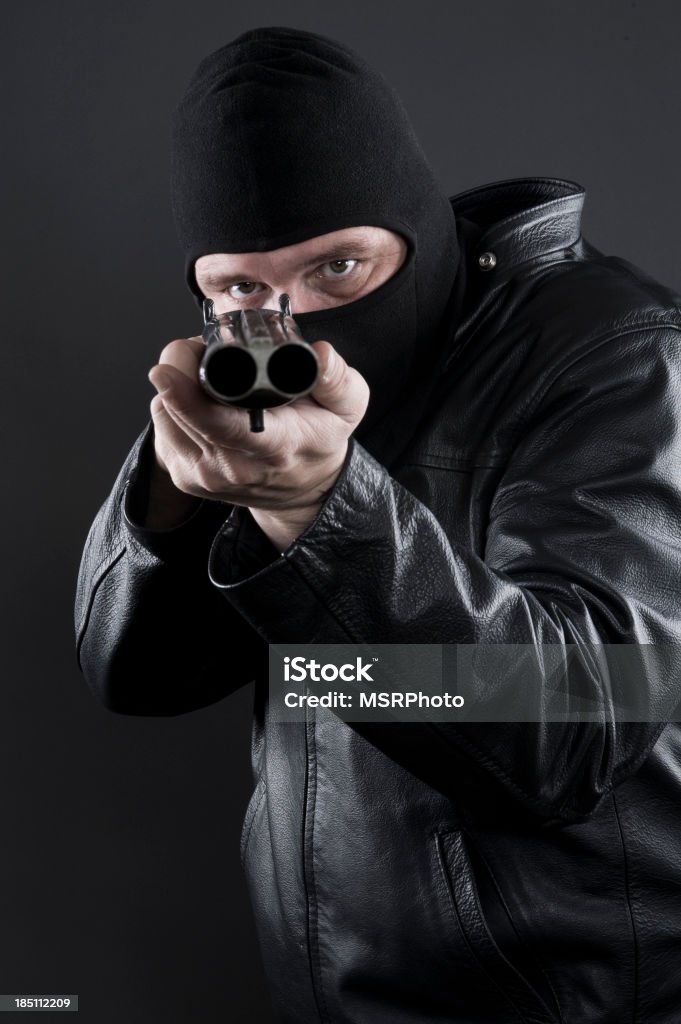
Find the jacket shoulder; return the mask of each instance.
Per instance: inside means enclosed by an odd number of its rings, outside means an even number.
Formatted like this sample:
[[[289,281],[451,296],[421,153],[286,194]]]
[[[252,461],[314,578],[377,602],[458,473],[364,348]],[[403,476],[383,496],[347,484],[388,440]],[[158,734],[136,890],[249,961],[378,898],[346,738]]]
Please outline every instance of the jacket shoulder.
[[[674,331],[681,330],[681,295],[655,279],[638,266],[620,257],[603,254],[583,240],[571,253],[572,257],[555,262],[528,275],[524,306],[524,318],[533,329],[552,336],[564,351],[577,348],[585,342],[657,328]]]

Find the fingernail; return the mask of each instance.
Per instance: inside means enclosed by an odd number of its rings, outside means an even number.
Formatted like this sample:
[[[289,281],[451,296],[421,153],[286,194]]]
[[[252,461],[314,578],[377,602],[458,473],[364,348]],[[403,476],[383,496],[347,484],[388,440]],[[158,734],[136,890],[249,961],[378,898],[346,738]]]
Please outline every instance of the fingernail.
[[[164,374],[161,370],[149,373],[148,378],[152,384],[160,394],[170,389],[172,382],[168,375]]]

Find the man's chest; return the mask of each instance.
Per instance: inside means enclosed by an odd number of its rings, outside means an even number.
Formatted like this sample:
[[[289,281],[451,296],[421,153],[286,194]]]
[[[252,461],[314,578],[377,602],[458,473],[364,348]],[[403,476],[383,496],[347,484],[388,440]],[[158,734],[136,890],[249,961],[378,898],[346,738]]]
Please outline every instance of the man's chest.
[[[510,464],[516,447],[522,440],[541,385],[540,379],[527,368],[527,354],[533,340],[526,335],[519,337],[514,329],[508,327],[490,335],[477,335],[453,363],[441,385],[440,398],[407,450],[399,468],[393,472],[395,478],[433,512],[452,544],[462,544],[483,558],[488,527],[494,512],[494,497],[500,480]]]

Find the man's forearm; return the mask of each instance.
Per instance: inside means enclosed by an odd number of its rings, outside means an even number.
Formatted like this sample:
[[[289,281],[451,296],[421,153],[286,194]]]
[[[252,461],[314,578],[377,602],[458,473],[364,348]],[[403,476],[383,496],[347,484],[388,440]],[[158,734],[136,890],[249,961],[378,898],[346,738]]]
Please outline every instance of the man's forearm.
[[[119,713],[138,715],[176,715],[209,705],[253,679],[255,658],[266,657],[266,648],[243,619],[231,611],[207,577],[206,566],[211,543],[228,513],[222,504],[208,501],[174,530],[147,530],[142,527],[152,468],[151,436],[148,427],[138,438],[121,469],[110,494],[92,523],[79,568],[74,620],[78,663],[93,694],[108,708]],[[132,500],[133,483],[138,485],[136,505]],[[224,662],[226,643],[230,650],[229,665]],[[186,641],[200,636],[200,644]]]

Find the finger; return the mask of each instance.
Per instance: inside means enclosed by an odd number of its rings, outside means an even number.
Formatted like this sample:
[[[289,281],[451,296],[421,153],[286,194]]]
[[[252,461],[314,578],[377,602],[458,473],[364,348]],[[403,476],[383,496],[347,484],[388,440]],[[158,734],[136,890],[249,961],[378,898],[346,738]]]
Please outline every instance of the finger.
[[[319,404],[345,420],[354,424],[359,422],[366,411],[369,398],[369,389],[365,380],[358,371],[348,365],[342,357],[328,342],[320,341],[312,345],[316,352],[320,363],[320,376],[317,384],[310,394]]]
[[[148,378],[159,392],[157,397],[161,398],[166,415],[204,452],[206,445],[206,440],[193,424],[181,418],[173,408],[171,402],[171,393],[173,386],[170,373],[165,369],[172,364],[159,364],[148,372]]]
[[[175,421],[188,435],[200,438],[200,443],[247,451],[257,450],[263,446],[262,442],[258,443],[260,435],[251,435],[248,416],[245,410],[222,405],[207,397],[196,380],[191,380],[175,367],[169,364],[153,366],[148,375],[151,382],[158,390],[168,412],[172,412]]]
[[[162,400],[159,395],[155,395],[150,404],[150,409],[151,417],[154,422],[153,436],[154,454],[156,462],[165,472],[168,472],[167,466],[160,453],[161,444],[160,444],[157,425],[155,419],[159,409],[163,409]]]
[[[195,379],[198,374],[198,369],[206,347],[201,336],[177,339],[165,346],[159,357],[158,363],[173,365],[191,379]]]
[[[161,460],[177,486],[176,480],[179,466],[182,462],[194,465],[201,457],[202,451],[178,424],[170,417],[162,399],[160,395],[155,395],[150,404],[150,410],[154,425],[155,446],[159,453]]]
[[[180,415],[175,411],[170,401],[165,404],[165,410],[168,415],[176,424],[203,452],[208,446],[206,440],[193,425],[189,421],[182,419]],[[164,391],[163,398],[166,398],[168,393]]]

